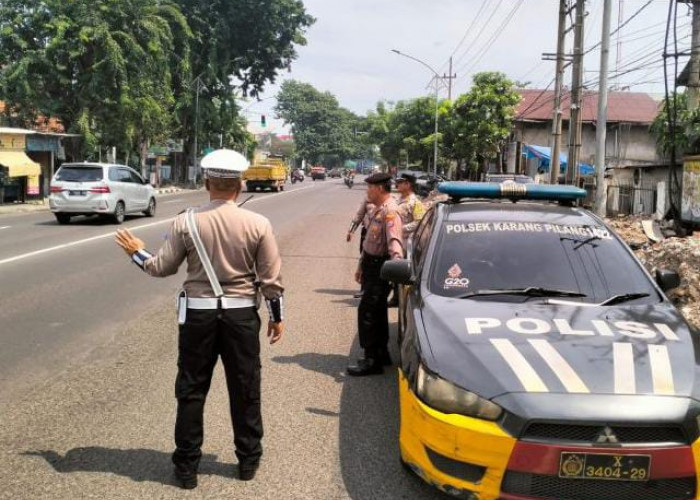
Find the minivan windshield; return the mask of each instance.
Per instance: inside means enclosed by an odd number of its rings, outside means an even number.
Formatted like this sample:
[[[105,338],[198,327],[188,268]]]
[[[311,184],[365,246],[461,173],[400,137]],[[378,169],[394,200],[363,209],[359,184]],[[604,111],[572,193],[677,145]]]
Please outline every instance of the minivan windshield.
[[[56,180],[60,181],[77,182],[91,182],[103,180],[103,168],[95,166],[75,166],[63,165],[56,174]]]
[[[550,224],[531,222],[445,222],[442,227],[431,275],[431,291],[442,296],[478,298],[485,300],[511,300],[514,295],[521,301],[534,296],[564,297],[568,301],[601,303],[614,297],[631,293],[639,294],[638,298],[627,301],[630,305],[658,302],[659,297],[653,285],[621,243],[605,227]],[[529,293],[539,289],[548,293]],[[513,293],[493,293],[499,290]]]

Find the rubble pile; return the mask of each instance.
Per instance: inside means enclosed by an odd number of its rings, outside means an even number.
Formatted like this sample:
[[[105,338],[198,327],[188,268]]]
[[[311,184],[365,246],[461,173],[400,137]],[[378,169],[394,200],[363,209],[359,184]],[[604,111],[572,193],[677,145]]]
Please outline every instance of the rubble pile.
[[[606,223],[634,250],[641,248],[649,244],[650,242],[644,232],[642,227],[640,218],[626,217],[618,217],[613,219],[606,219]]]
[[[696,232],[687,237],[668,237],[656,243],[649,240],[644,232],[639,218],[626,217],[611,219],[606,221],[630,246],[643,264],[652,275],[658,269],[674,270],[680,275],[681,281],[680,287],[668,293],[669,298],[695,328],[700,329],[700,233]]]

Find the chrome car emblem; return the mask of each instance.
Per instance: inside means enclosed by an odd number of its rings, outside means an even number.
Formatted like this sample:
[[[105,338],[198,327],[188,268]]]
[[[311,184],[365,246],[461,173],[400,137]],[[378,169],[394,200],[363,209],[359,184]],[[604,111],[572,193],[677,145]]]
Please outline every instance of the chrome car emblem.
[[[598,443],[619,443],[619,440],[612,429],[607,425],[599,434],[596,441]]]

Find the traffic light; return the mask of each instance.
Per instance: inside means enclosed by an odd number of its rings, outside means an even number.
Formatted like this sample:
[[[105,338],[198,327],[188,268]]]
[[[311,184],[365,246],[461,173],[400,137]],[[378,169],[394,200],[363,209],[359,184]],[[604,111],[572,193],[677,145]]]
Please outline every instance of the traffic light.
[[[263,115],[261,115],[261,125],[262,127],[266,127],[266,117],[263,113]]]

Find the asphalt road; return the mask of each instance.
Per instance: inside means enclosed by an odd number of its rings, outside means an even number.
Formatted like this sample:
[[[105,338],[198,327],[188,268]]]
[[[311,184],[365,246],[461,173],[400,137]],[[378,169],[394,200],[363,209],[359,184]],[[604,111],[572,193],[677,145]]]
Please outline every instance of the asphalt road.
[[[432,499],[447,498],[402,470],[398,457],[398,419],[396,373],[362,379],[345,378],[344,371],[349,356],[357,356],[355,284],[352,279],[357,257],[357,241],[347,245],[344,236],[351,216],[364,194],[361,182],[350,191],[339,180],[307,181],[276,194],[258,194],[245,206],[270,218],[281,248],[287,300],[287,331],[284,339],[274,347],[263,344],[263,412],[266,432],[262,467],[254,482],[244,483],[237,480],[222,368],[218,365],[206,409],[204,456],[198,489],[187,493],[174,486],[170,461],[175,408],[176,321],[173,298],[183,275],[157,280],[142,274],[113,243],[114,226],[92,219],[77,219],[68,226],[58,226],[49,213],[0,216],[0,353],[0,498],[117,498]],[[207,201],[204,191],[160,197],[157,218],[131,218],[125,224],[156,251],[172,217],[186,207]]]

